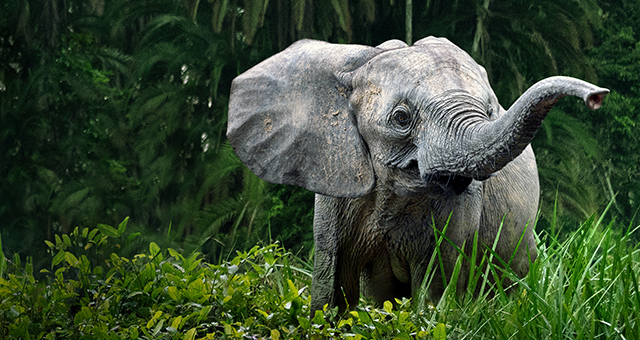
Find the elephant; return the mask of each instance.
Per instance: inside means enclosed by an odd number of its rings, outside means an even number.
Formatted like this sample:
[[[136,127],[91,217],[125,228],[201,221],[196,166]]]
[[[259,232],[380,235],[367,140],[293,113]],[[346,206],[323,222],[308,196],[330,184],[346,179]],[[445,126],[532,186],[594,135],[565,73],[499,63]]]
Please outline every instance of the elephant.
[[[439,250],[441,260],[426,293],[430,299],[440,300],[461,251],[469,255],[471,242],[490,248],[495,246],[494,256],[503,260],[517,276],[524,277],[537,256],[534,230],[540,191],[536,162],[530,143],[546,116],[559,99],[568,95],[580,97],[591,110],[599,109],[608,90],[571,77],[555,76],[541,80],[524,92],[507,111],[501,106],[490,85],[486,71],[468,54],[445,38],[427,37],[410,46],[399,40],[391,40],[375,47],[351,44],[336,44],[312,40],[301,40],[239,75],[232,81],[228,112],[227,137],[235,153],[254,174],[268,182],[300,186],[316,193],[313,229],[315,249],[311,293],[311,313],[327,305],[343,311],[356,308],[361,292],[378,303],[402,297],[415,297],[419,291],[435,250],[438,234],[447,225]],[[456,287],[465,287],[469,274],[460,269]]]

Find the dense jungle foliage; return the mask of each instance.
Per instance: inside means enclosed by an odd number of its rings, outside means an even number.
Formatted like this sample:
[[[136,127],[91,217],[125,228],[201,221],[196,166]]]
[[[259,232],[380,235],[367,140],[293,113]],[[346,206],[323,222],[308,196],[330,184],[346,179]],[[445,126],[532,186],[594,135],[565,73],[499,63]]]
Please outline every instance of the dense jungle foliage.
[[[496,337],[538,330],[540,338],[553,334],[590,337],[638,334],[637,250],[635,234],[628,232],[640,204],[640,136],[638,132],[640,99],[640,3],[633,0],[443,0],[415,1],[387,0],[7,0],[0,2],[0,286],[0,335],[70,337],[102,333],[120,337],[172,338],[266,336],[274,338],[333,335],[402,338],[404,333],[390,333],[387,322],[405,327],[407,336],[438,338],[471,329],[490,329],[493,333],[466,334]],[[299,188],[269,184],[255,177],[235,156],[225,138],[229,86],[234,77],[297,40],[308,37],[332,42],[376,45],[390,39],[413,41],[431,35],[447,37],[484,65],[501,104],[507,108],[528,86],[550,75],[570,75],[611,89],[600,111],[591,112],[567,98],[549,115],[533,142],[540,173],[542,199],[537,230],[544,233],[541,260],[517,297],[499,297],[483,305],[449,296],[438,306],[407,307],[405,301],[379,309],[362,309],[344,323],[328,324],[320,317],[311,324],[307,316],[314,194]],[[199,281],[213,294],[203,295]],[[564,273],[563,258],[571,259]],[[522,306],[534,306],[532,314]]]
[[[152,1],[10,0],[0,4],[0,228],[6,254],[34,255],[36,269],[43,266],[44,240],[52,240],[53,235],[100,223],[117,224],[129,215],[129,226],[142,234],[125,252],[151,241],[188,252],[198,250],[214,263],[237,249],[249,249],[259,241],[281,240],[284,246],[305,257],[312,247],[313,194],[302,189],[268,184],[255,177],[236,157],[225,140],[226,113],[230,83],[235,76],[302,37],[336,42],[375,45],[393,38],[415,40],[428,35],[445,36],[466,50],[487,69],[502,106],[508,107],[529,85],[555,73],[579,77],[612,89],[601,110],[592,113],[569,99],[551,113],[533,143],[537,153],[542,187],[541,217],[537,230],[547,229],[554,217],[563,231],[575,230],[580,222],[613,200],[612,217],[621,225],[629,224],[635,213],[640,195],[637,123],[640,119],[635,109],[639,102],[638,78],[640,7],[635,1],[555,0],[515,1],[468,0],[415,2],[406,21],[405,1],[343,0],[320,1],[156,0]]]

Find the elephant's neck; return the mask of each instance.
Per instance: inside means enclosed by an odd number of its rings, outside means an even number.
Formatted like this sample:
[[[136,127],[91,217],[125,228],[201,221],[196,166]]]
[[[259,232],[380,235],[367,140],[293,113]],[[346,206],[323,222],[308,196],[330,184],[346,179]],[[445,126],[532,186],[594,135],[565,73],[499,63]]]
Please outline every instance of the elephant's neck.
[[[432,228],[434,224],[439,228],[444,227],[450,220],[469,219],[476,220],[467,216],[459,216],[458,210],[465,210],[469,208],[467,201],[476,202],[472,199],[481,194],[481,184],[474,182],[468,193],[447,197],[435,197],[426,195],[418,196],[401,196],[390,190],[376,190],[367,197],[368,204],[364,205],[368,211],[369,221],[372,226],[385,230],[400,228]]]
[[[425,196],[415,196],[413,197],[401,196],[389,190],[378,190],[371,194],[371,217],[373,223],[384,229],[390,229],[414,223],[424,223],[425,220],[431,220],[431,216],[435,211],[438,204],[436,199]],[[430,216],[426,219],[425,216]]]

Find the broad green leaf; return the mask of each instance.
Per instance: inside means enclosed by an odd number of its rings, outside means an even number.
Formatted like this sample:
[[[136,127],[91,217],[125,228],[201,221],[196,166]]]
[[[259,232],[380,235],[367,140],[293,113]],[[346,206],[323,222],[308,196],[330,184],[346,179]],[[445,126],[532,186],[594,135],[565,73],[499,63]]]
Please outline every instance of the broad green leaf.
[[[146,327],[149,328],[153,327],[153,324],[154,326],[156,320],[162,316],[163,312],[161,311],[157,311],[154,315],[151,320],[148,321]]]
[[[268,320],[270,315],[266,312],[260,309],[257,309],[257,312],[261,314],[264,318]]]
[[[178,317],[174,318],[171,324],[171,328],[172,327],[179,330],[180,329],[180,325],[182,321],[182,316],[176,316]]]
[[[348,339],[353,340],[358,340],[365,339],[366,337],[360,334],[350,334],[348,336],[346,335],[344,336]]]
[[[74,323],[76,326],[83,322],[84,320],[88,320],[91,319],[92,314],[91,310],[87,307],[83,306],[79,312],[75,315],[74,319]]]
[[[67,234],[63,234],[62,237],[64,244],[68,247],[72,246],[71,245],[71,241],[68,235]]]
[[[127,216],[119,225],[118,227],[117,234],[118,237],[122,235],[126,230],[129,218],[129,216]]]
[[[177,259],[180,259],[182,257],[176,250],[172,248],[168,248],[168,252],[169,252],[171,256]]]
[[[132,327],[128,330],[131,332],[129,338],[130,339],[132,340],[140,338],[139,337],[139,333],[137,328],[133,327]]]
[[[65,252],[65,260],[72,266],[77,267],[79,263],[79,261],[76,257],[76,256],[69,252]]]
[[[66,267],[60,267],[55,271],[55,275],[58,280],[62,281],[64,278],[63,276],[67,269]]]
[[[182,339],[183,340],[194,340],[196,335],[196,328],[191,328],[185,333]]]
[[[155,299],[162,293],[163,293],[164,289],[163,287],[157,287],[151,292],[151,296],[154,300]],[[150,287],[151,289],[151,285],[147,285],[149,286],[145,286],[145,291],[147,291]]]
[[[234,330],[232,326],[226,323],[224,323],[224,331],[226,335],[232,335]]]
[[[89,232],[88,237],[89,240],[93,240],[93,239],[95,236],[99,231],[99,229],[94,229]]]
[[[159,321],[154,328],[152,333],[154,336],[158,335],[158,334],[162,328],[163,325],[165,320],[163,319]]]
[[[53,258],[52,263],[52,267],[57,265],[62,262],[65,258],[65,252],[62,250],[60,250],[57,255]]]
[[[79,267],[82,273],[90,273],[91,271],[91,264],[87,256],[83,254],[83,255],[80,256],[80,261]]]
[[[100,231],[103,234],[107,236],[116,238],[119,237],[118,232],[116,229],[111,226],[104,224],[98,224],[97,227]]]
[[[341,328],[347,325],[352,326],[353,324],[353,318],[343,318],[345,319],[341,319],[338,324],[338,328]]]
[[[443,323],[438,323],[435,328],[433,332],[433,339],[438,340],[446,340],[447,336],[446,335],[446,325]]]
[[[314,323],[320,325],[326,324],[326,320],[324,318],[324,312],[321,310],[317,310],[312,320],[313,322]]]
[[[384,309],[387,313],[392,314],[393,310],[393,304],[389,301],[388,300],[383,303],[383,305]]]
[[[294,284],[290,279],[287,279],[287,283],[288,285],[289,291],[288,295],[295,297],[298,297],[298,293],[297,289]]]
[[[361,311],[357,311],[358,318],[364,323],[368,325],[373,325],[373,321],[371,319],[369,315],[366,311],[360,310]]]
[[[141,233],[140,232],[136,232],[134,233],[133,233],[128,236],[126,244],[129,244],[132,240],[141,235]]]
[[[149,243],[149,248],[150,254],[153,259],[153,263],[157,265],[163,260],[163,257],[161,253],[161,248],[154,242]]]
[[[167,291],[170,297],[175,300],[181,300],[179,299],[183,296],[181,294],[175,286],[171,286],[167,288]]]
[[[274,265],[276,261],[272,253],[270,252],[266,252],[263,254],[265,262],[270,266],[272,266]]]
[[[207,318],[207,317],[211,311],[212,307],[213,306],[209,305],[201,309],[197,320],[197,323],[199,323],[203,320]]]
[[[127,297],[128,299],[136,296],[142,294],[144,294],[144,292],[140,291],[137,291],[133,292],[127,295]]]

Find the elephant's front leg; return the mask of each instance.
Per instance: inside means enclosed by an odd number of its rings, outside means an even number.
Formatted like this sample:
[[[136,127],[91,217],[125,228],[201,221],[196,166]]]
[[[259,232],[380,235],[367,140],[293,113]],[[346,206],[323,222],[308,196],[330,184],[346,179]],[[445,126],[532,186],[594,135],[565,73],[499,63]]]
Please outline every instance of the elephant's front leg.
[[[314,217],[314,241],[315,245],[313,277],[311,290],[311,314],[314,315],[316,310],[321,310],[326,304],[330,308],[338,306],[340,311],[344,311],[357,305],[359,294],[359,275],[362,268],[358,268],[358,263],[351,258],[354,254],[349,245],[345,245],[345,233],[349,234],[348,218],[343,215],[344,200],[328,197],[317,194],[316,197]]]

